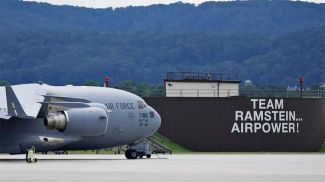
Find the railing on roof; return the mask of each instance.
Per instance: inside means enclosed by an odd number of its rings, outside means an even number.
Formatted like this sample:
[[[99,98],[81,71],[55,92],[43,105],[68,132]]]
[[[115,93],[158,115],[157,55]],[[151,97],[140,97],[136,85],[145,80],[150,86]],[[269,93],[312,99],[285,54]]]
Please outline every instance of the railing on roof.
[[[239,91],[240,95],[240,96],[249,97],[271,97],[290,98],[301,98],[299,97],[306,98],[325,98],[325,90],[320,90],[322,89],[316,90],[303,90],[302,95],[301,94],[300,90],[277,89],[242,89]]]
[[[193,72],[167,72],[166,79],[167,80],[173,80],[177,81],[178,80],[191,81],[195,80],[196,81],[238,81],[237,77],[237,73],[222,73],[224,72],[216,73],[211,73]]]
[[[270,98],[274,97],[279,98],[300,98],[301,96],[300,90],[275,89],[240,89],[242,90],[234,89],[220,89],[214,88],[216,89],[170,89],[166,91],[166,96],[169,97],[231,97],[235,96],[246,97],[250,98],[251,97],[259,97]],[[325,90],[303,90],[302,97],[303,98],[325,98]]]

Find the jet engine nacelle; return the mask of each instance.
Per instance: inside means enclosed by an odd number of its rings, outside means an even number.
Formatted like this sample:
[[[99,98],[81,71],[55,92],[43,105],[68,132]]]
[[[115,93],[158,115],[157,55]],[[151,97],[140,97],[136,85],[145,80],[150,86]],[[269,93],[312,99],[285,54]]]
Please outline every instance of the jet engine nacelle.
[[[68,134],[80,136],[97,136],[105,133],[107,129],[108,121],[108,117],[107,113],[104,109],[96,107],[88,107],[86,108],[75,108],[64,111],[53,113],[48,114],[44,121],[45,126],[49,129],[55,129]]]

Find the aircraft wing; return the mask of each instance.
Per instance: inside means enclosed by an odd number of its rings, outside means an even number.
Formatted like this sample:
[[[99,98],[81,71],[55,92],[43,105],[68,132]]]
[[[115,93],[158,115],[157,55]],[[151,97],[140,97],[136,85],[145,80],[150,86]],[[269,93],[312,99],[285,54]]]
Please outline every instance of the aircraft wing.
[[[12,117],[24,118],[28,118],[32,119],[36,118],[39,112],[42,105],[41,103],[45,100],[44,95],[47,93],[41,89],[39,84],[24,84],[22,85],[8,86],[0,87],[0,118],[5,119],[9,119]]]

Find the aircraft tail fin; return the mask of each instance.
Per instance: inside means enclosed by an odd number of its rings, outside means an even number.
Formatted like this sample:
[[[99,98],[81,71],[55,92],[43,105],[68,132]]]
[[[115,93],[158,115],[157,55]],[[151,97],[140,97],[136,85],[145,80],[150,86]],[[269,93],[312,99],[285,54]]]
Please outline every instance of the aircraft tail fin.
[[[7,99],[7,103],[8,115],[11,116],[23,117],[27,117],[26,113],[20,103],[18,99],[11,86],[5,86],[6,93]]]
[[[39,84],[21,84],[23,85],[6,86],[0,87],[0,119],[4,119],[8,120],[12,117],[27,119],[36,119],[42,106],[41,102],[43,102],[45,98],[44,97],[45,91],[41,89]]]

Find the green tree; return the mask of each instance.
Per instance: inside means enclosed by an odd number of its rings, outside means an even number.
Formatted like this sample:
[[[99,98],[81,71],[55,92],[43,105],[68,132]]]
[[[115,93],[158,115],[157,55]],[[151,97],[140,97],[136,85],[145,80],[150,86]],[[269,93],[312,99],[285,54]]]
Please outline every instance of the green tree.
[[[136,83],[133,81],[127,80],[121,82],[117,85],[115,86],[116,88],[131,92],[142,97],[163,96],[164,96],[164,94],[163,87],[160,85],[145,83]]]
[[[86,86],[94,86],[99,87],[100,85],[98,82],[94,81],[88,81],[84,83],[81,85]]]
[[[0,80],[0,86],[4,86],[9,85],[9,82],[5,80]]]

